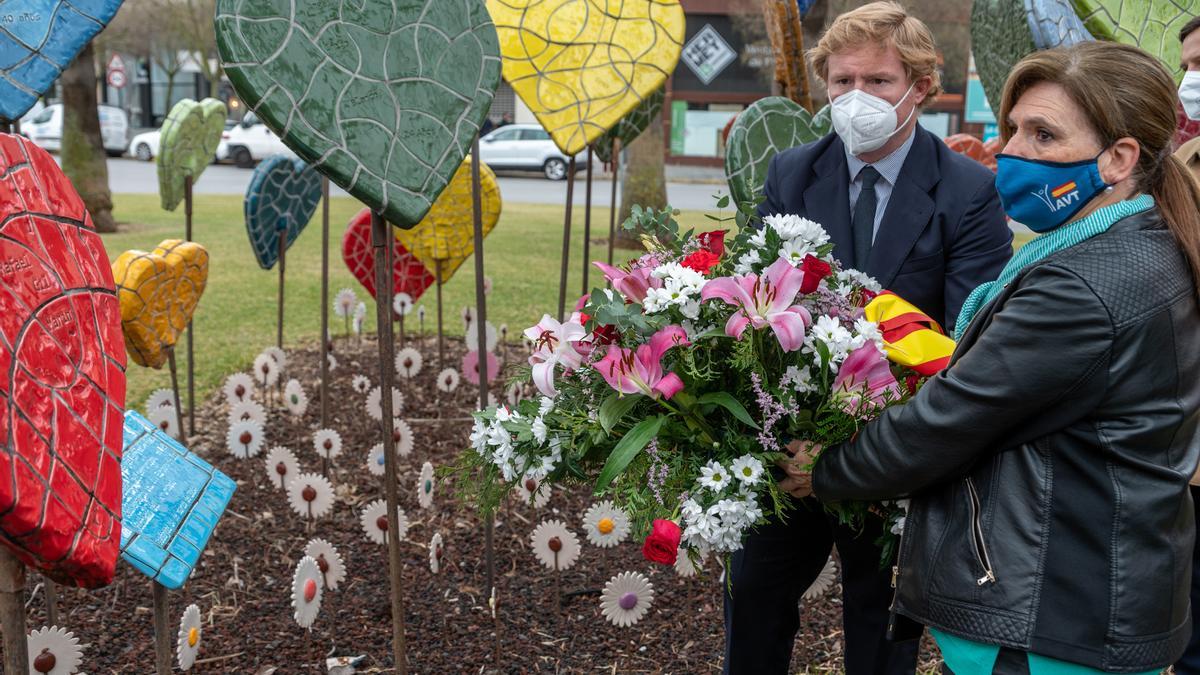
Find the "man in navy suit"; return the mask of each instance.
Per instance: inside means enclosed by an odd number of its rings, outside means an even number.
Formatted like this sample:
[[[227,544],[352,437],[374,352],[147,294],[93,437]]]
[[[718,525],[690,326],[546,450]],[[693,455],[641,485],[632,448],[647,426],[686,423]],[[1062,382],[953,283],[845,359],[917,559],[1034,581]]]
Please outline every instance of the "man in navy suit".
[[[835,245],[834,255],[845,267],[859,269],[951,329],[967,295],[977,284],[995,279],[1011,255],[1012,236],[989,170],[952,150],[916,123],[920,109],[941,91],[934,42],[927,27],[894,2],[875,2],[839,16],[809,55],[814,71],[825,81],[832,104],[835,132],[813,143],[779,153],[770,164],[759,216],[796,213],[824,225]],[[847,675],[907,675],[915,672],[919,632],[887,636],[892,593],[890,565],[875,542],[882,534],[882,520],[872,517],[861,531],[839,525],[803,487],[793,492],[797,504],[784,521],[771,520],[750,536],[744,549],[733,556],[725,605],[726,640],[725,671],[737,675],[787,673],[799,621],[798,600],[824,566],[835,542],[842,565],[845,666]]]

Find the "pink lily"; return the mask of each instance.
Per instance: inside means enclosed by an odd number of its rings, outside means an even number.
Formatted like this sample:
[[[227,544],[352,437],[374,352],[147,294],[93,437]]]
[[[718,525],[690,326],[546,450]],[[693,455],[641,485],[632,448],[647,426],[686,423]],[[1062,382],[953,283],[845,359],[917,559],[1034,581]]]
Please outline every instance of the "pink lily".
[[[850,414],[875,411],[888,402],[898,399],[901,394],[901,389],[890,368],[886,355],[871,341],[849,354],[841,366],[833,384],[833,397],[841,403],[842,410]]]
[[[739,308],[727,321],[725,334],[740,340],[746,328],[751,325],[757,330],[771,326],[784,352],[795,351],[803,345],[805,328],[812,323],[811,314],[804,307],[792,304],[804,281],[804,272],[790,264],[788,260],[780,258],[766,270],[762,276],[752,274],[718,278],[708,282],[701,291],[702,300],[707,301],[715,297]]]
[[[637,347],[636,351],[610,344],[607,355],[594,366],[609,385],[619,392],[626,394],[644,394],[652,397],[669,399],[683,389],[683,381],[674,373],[664,373],[661,362],[665,352],[673,347],[690,344],[684,329],[674,324],[659,330],[648,342]]]
[[[534,342],[534,352],[529,359],[532,369],[533,382],[542,394],[552,398],[558,394],[554,386],[554,370],[556,365],[562,365],[566,371],[578,368],[582,362],[582,356],[574,349],[574,344],[586,336],[586,331],[575,314],[568,322],[561,323],[546,314],[537,325],[524,330],[524,335]]]
[[[630,300],[640,303],[644,300],[650,288],[661,288],[663,283],[661,279],[652,276],[653,268],[645,267],[637,267],[628,272],[601,262],[592,262],[612,285],[614,289]]]

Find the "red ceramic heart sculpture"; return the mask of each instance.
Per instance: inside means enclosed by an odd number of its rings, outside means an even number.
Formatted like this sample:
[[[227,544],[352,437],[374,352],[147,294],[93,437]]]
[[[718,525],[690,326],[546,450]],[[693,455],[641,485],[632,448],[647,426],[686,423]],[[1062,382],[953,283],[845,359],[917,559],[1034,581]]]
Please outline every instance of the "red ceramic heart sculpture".
[[[364,209],[352,219],[343,236],[342,245],[343,259],[352,273],[374,298],[376,293],[374,252],[371,242],[371,213],[369,209]],[[388,231],[394,242],[393,258],[394,262],[393,281],[393,293],[407,293],[415,302],[435,281],[435,276]]]
[[[0,540],[25,564],[60,582],[91,588],[111,583],[119,553],[122,482],[120,462],[122,449],[126,359],[117,298],[108,257],[82,201],[52,157],[22,137],[0,134],[0,374]]]

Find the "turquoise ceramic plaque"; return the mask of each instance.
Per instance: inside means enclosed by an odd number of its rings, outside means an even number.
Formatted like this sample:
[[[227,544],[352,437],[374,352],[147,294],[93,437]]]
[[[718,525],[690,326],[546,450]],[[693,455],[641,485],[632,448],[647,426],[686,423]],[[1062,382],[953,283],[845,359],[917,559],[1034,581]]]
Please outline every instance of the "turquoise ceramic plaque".
[[[275,155],[258,164],[251,178],[244,203],[245,221],[252,249],[259,265],[264,269],[272,269],[279,257],[279,232],[285,233],[285,247],[289,248],[312,218],[322,196],[321,175],[301,160]]]

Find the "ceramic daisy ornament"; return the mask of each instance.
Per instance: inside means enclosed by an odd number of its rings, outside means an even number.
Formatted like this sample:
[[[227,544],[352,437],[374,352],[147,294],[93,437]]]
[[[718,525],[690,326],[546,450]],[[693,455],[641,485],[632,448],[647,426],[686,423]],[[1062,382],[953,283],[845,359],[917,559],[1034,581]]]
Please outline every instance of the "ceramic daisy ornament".
[[[278,381],[280,370],[276,361],[267,354],[261,354],[255,358],[252,369],[254,374],[254,378],[261,387],[271,387],[276,385]]]
[[[444,393],[453,393],[459,386],[461,378],[457,370],[452,368],[446,368],[439,373],[437,381],[437,386],[440,391]]]
[[[372,388],[371,380],[363,375],[359,374],[352,377],[352,389],[359,394],[366,394],[370,392]]]
[[[365,321],[367,314],[367,307],[365,302],[360,301],[355,307],[353,318],[358,321]]]
[[[395,314],[402,317],[411,314],[415,305],[412,296],[407,293],[399,292],[394,295],[393,300],[393,307]]]
[[[693,549],[688,549],[680,548],[677,553],[676,560],[674,567],[676,573],[679,577],[690,578],[696,575],[701,568],[702,570],[707,554],[701,551],[695,551],[695,561],[692,557]]]
[[[398,351],[395,356],[395,372],[402,377],[410,379],[418,375],[422,369],[423,361],[423,357],[419,351],[411,347],[407,347]]]
[[[147,414],[160,407],[169,407],[174,408],[174,393],[172,389],[159,388],[153,391],[146,400],[145,407]]]
[[[548,502],[551,495],[551,489],[550,485],[530,476],[528,476],[519,482],[518,498],[525,504],[530,504],[535,508],[543,508]]]
[[[467,306],[462,309],[461,316],[465,330],[470,330],[474,325],[476,314],[475,308],[471,306]]]
[[[35,630],[28,635],[27,640],[30,674],[35,675],[67,675],[78,672],[82,662],[83,651],[78,638],[63,628],[51,626]]]
[[[262,353],[274,359],[281,373],[285,368],[287,360],[285,351],[279,347],[275,346],[270,346],[265,348]]]
[[[331,484],[325,477],[318,474],[306,473],[299,473],[287,486],[289,503],[295,512],[305,518],[310,519],[320,518],[327,514],[333,506],[335,493]]]
[[[299,562],[295,570],[292,585],[292,604],[294,611],[293,617],[299,626],[306,629],[311,627],[319,613],[323,592],[322,577],[316,560],[306,555]]]
[[[285,404],[290,414],[297,417],[302,417],[307,410],[308,404],[308,398],[299,380],[292,378],[286,383],[284,392]]]
[[[424,509],[428,509],[433,505],[434,477],[433,465],[428,461],[423,464],[418,478],[417,485],[418,499],[420,507]]]
[[[187,671],[193,667],[200,648],[202,628],[201,613],[198,605],[192,604],[185,609],[181,618],[177,639],[176,657],[180,670]]]
[[[522,399],[523,397],[523,391],[520,383],[512,383],[506,390],[506,400],[511,408],[516,408]]]
[[[356,296],[353,290],[349,288],[342,288],[336,294],[334,300],[334,312],[340,318],[351,319],[355,306],[358,301]]]
[[[381,498],[372,502],[365,507],[361,513],[360,522],[364,532],[369,540],[380,545],[387,543],[388,520],[386,500]],[[405,539],[409,525],[407,517],[403,509],[397,506],[397,521],[398,535],[401,540]]]
[[[444,554],[443,540],[440,533],[435,533],[432,538],[429,545],[429,561],[431,572],[435,574],[439,573]]]
[[[626,627],[636,624],[647,612],[654,598],[653,586],[645,576],[636,572],[622,572],[607,582],[601,595],[601,610],[606,619],[617,626]]]
[[[232,406],[238,402],[252,398],[254,387],[254,379],[249,375],[242,372],[232,374],[226,378],[223,390],[227,403]]]
[[[346,569],[340,553],[330,542],[320,538],[314,538],[309,541],[304,550],[304,555],[314,559],[322,576],[323,587],[332,590],[338,590],[339,584],[346,579]]]
[[[149,421],[160,429],[169,436],[178,440],[180,439],[177,413],[173,406],[169,407],[161,406],[150,410],[146,417]]]
[[[228,420],[231,425],[238,422],[253,421],[265,426],[267,420],[267,416],[265,408],[255,400],[247,398],[231,406],[228,415]]]
[[[599,548],[610,548],[616,546],[624,541],[630,532],[630,521],[624,511],[617,507],[610,501],[606,500],[593,505],[584,514],[583,523],[588,541]]]
[[[413,432],[409,424],[401,419],[397,418],[393,420],[393,438],[395,451],[397,455],[403,457],[411,454],[415,444]]]
[[[327,355],[328,370],[332,372],[336,370],[338,366],[338,362],[336,358],[332,352],[328,352]]]
[[[332,460],[340,455],[342,451],[342,440],[340,435],[336,430],[324,428],[316,431],[313,436],[313,446],[318,455],[327,460]]]
[[[227,447],[231,454],[240,459],[245,459],[256,456],[261,452],[265,439],[265,431],[262,424],[254,420],[248,420],[231,423],[226,439]]]
[[[269,451],[265,460],[265,466],[268,477],[273,485],[285,490],[289,481],[299,475],[299,462],[291,450],[282,446],[274,446]]]
[[[379,476],[383,476],[386,472],[386,463],[384,445],[382,442],[373,446],[369,452],[366,462],[368,470],[372,475]]]
[[[532,550],[539,563],[551,570],[558,571],[569,569],[576,563],[580,554],[580,545],[577,536],[567,528],[565,524],[558,520],[548,520],[540,523],[531,535],[530,542]]]
[[[374,419],[378,421],[382,421],[381,397],[381,388],[378,386],[374,386],[368,395],[366,406],[368,414]],[[404,398],[399,389],[392,387],[392,418],[398,417],[401,413],[403,408]]]
[[[498,342],[497,329],[489,322],[484,321],[485,335],[485,348],[481,351],[488,352],[494,351]],[[467,350],[472,351],[479,351],[478,344],[478,330],[475,328],[464,333],[464,340]]]
[[[810,601],[815,600],[823,596],[830,591],[837,582],[837,565],[832,555],[807,590],[802,595],[802,601]]]

